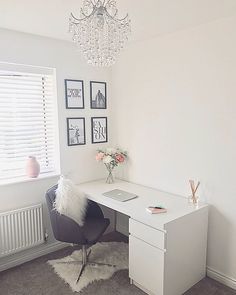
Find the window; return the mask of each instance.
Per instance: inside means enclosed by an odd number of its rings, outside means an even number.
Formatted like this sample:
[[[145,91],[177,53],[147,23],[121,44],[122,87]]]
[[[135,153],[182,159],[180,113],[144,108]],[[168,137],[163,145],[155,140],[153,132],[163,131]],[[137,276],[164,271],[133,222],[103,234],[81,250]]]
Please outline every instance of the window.
[[[54,174],[58,172],[57,158],[58,152],[57,153],[58,145],[56,145],[56,134],[57,128],[55,112],[57,108],[55,96],[55,75],[53,69],[4,64],[0,62],[0,182],[3,183],[13,179],[25,176],[25,169],[27,160],[29,156],[35,156],[40,164],[40,174]]]

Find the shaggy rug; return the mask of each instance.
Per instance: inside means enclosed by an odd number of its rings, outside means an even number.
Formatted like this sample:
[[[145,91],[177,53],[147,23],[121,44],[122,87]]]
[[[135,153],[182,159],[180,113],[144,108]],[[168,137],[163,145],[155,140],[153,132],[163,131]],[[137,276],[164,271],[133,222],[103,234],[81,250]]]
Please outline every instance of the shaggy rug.
[[[80,292],[83,288],[87,286],[94,281],[103,280],[109,279],[116,271],[124,269],[128,269],[128,244],[121,242],[104,242],[95,244],[91,248],[91,253],[89,257],[89,261],[94,262],[105,263],[115,265],[115,267],[107,266],[95,266],[87,265],[78,283],[76,283],[80,269],[81,265],[75,261],[82,261],[82,251],[78,250],[74,251],[71,255],[60,259],[54,260],[49,260],[48,262],[53,268],[56,274],[66,282],[71,288],[74,292]]]

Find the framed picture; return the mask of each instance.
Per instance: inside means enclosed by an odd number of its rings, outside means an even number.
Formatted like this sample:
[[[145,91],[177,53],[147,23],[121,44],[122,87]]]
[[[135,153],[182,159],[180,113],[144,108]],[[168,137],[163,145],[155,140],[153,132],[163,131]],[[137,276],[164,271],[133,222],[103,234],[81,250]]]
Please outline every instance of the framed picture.
[[[83,145],[87,144],[86,143],[85,128],[85,118],[67,118],[67,130],[68,146]]]
[[[107,95],[106,84],[107,83],[103,82],[90,81],[90,103],[91,109],[106,109],[107,107]]]
[[[108,141],[107,123],[107,117],[92,117],[91,120],[91,124],[92,130],[91,135],[92,133],[92,142],[93,144],[98,143],[104,143]]]
[[[84,109],[84,84],[82,80],[72,80],[66,79],[65,82],[65,88],[66,104],[66,108],[69,109]]]

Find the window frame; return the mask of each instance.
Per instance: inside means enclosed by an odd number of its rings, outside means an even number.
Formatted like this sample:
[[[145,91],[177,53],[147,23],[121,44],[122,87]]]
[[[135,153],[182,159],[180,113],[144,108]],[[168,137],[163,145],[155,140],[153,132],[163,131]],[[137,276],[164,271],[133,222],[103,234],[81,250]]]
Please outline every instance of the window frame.
[[[52,171],[40,173],[37,178],[30,178],[26,175],[22,175],[5,178],[0,179],[0,186],[12,184],[17,183],[37,181],[43,179],[55,177],[60,175],[61,168],[60,165],[60,155],[59,132],[58,108],[57,89],[57,85],[56,68],[52,68],[46,67],[36,66],[21,64],[2,62],[0,62],[0,71],[20,72],[23,74],[49,75],[53,76],[52,77],[52,89],[53,93],[51,103],[52,101],[52,110],[53,114],[52,116],[53,122],[52,120],[53,132],[54,136],[53,137],[53,144],[49,145],[52,147],[55,154],[53,158],[54,170]]]

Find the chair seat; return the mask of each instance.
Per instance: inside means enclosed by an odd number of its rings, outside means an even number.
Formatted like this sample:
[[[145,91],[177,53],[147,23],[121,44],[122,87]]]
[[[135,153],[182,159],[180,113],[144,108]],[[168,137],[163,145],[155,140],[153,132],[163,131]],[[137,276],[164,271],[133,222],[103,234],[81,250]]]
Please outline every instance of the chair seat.
[[[82,227],[83,229],[83,233],[86,239],[86,243],[89,244],[95,244],[103,234],[110,223],[110,220],[106,218],[101,219],[101,218],[90,218],[86,220],[84,226]]]

